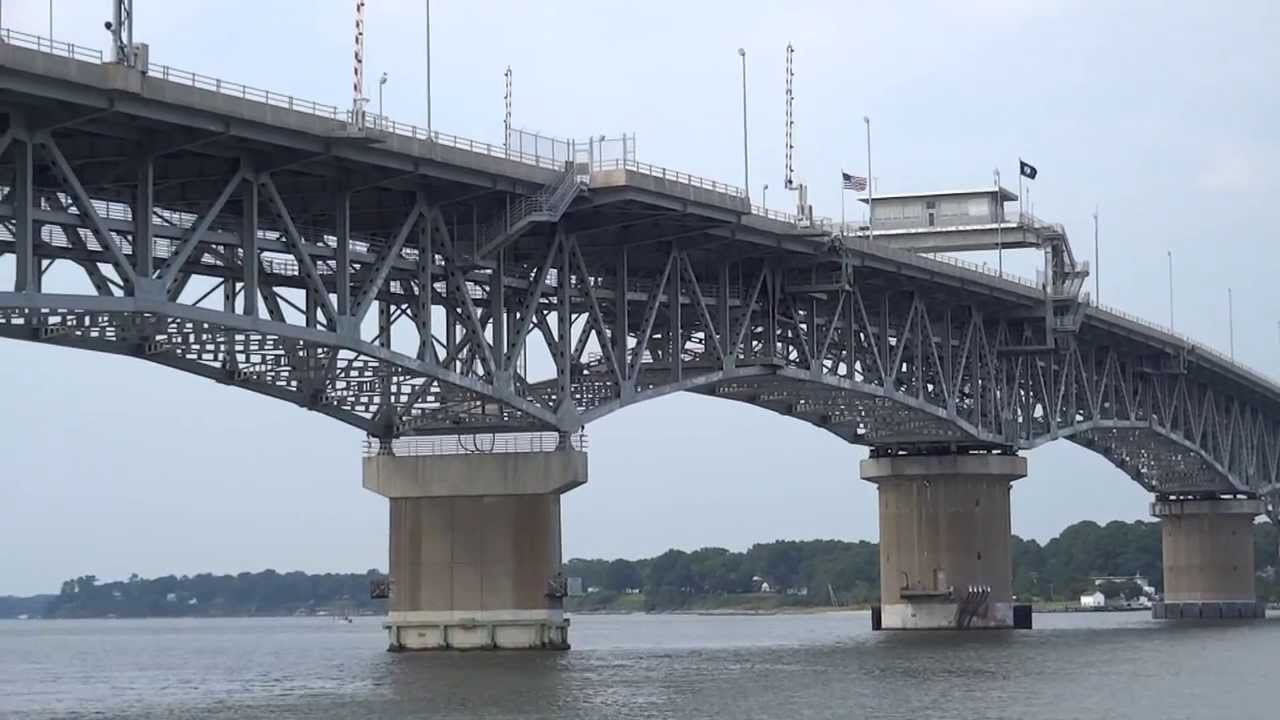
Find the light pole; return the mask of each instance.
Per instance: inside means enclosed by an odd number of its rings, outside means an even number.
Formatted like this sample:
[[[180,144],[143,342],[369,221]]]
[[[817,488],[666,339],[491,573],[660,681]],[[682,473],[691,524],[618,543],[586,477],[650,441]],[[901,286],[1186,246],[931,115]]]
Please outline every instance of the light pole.
[[[383,88],[388,80],[388,72],[383,72],[380,77],[379,84],[379,116],[381,120],[384,116],[383,103]]]
[[[762,206],[763,210],[767,213],[767,192],[769,185],[765,183],[762,188]]]
[[[1097,205],[1093,214],[1095,262],[1093,271],[1095,279],[1095,304],[1100,304],[1100,261],[1099,238],[1099,218]]]
[[[425,0],[426,28],[426,81],[427,103],[427,124],[426,126],[428,137],[431,136],[432,127],[431,96],[431,43],[430,20],[430,0]]]
[[[1232,288],[1228,287],[1229,329],[1229,346],[1231,359],[1234,360],[1234,323],[1233,300],[1233,295]]]
[[[864,116],[863,118],[866,129],[867,166],[868,190],[868,239],[874,242],[874,209],[873,205],[874,189],[874,178],[872,170],[871,139],[871,125],[869,116]]]
[[[1174,297],[1173,274],[1173,262],[1171,250],[1167,250],[1168,262],[1169,308],[1170,330],[1174,329]]]
[[[741,59],[742,91],[743,121],[743,152],[744,174],[744,193],[745,191],[749,202],[749,185],[748,141],[747,124],[747,97],[745,49],[740,47],[738,53]]]

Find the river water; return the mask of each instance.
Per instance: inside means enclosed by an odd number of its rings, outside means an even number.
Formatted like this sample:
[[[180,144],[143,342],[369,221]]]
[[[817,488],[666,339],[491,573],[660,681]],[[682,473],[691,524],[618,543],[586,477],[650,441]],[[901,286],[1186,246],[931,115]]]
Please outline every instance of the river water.
[[[387,654],[379,618],[357,618],[352,625],[322,618],[43,621],[0,621],[0,718],[212,718],[228,720],[470,718],[996,718],[1280,718],[1280,619],[1211,625],[1157,622],[1142,613],[1036,615],[1033,631],[871,633],[866,612],[767,616],[575,616],[570,632],[574,650],[564,653]]]

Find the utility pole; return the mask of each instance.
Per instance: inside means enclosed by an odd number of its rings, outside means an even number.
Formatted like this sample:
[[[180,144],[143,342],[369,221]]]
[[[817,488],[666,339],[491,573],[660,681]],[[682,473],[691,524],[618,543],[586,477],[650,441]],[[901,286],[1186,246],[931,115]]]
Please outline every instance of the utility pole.
[[[1173,273],[1173,262],[1171,249],[1166,252],[1168,257],[1169,313],[1169,325],[1171,331],[1174,327],[1174,296]]]
[[[383,102],[383,88],[388,80],[388,72],[383,72],[380,77],[379,84],[379,116],[380,120],[384,120],[385,118]]]
[[[864,115],[863,119],[866,127],[867,171],[868,182],[867,186],[868,196],[868,237],[869,241],[874,241],[874,215],[873,204],[874,186],[872,168],[871,139],[871,125],[869,117]]]
[[[431,43],[430,20],[431,13],[430,6],[430,0],[425,0],[426,30],[426,86],[427,100],[426,105],[427,115],[426,126],[428,137],[432,137],[432,116],[431,93]]]
[[[1233,295],[1232,288],[1228,287],[1229,330],[1229,339],[1230,357],[1234,362],[1234,323],[1233,300]]]
[[[744,175],[744,190],[749,202],[749,189],[750,185],[749,178],[748,147],[747,114],[747,94],[745,48],[739,47],[738,52],[741,59],[742,91],[743,125],[743,153]]]
[[[1094,240],[1095,260],[1093,273],[1095,278],[1095,304],[1100,303],[1100,265],[1099,232],[1099,217],[1098,208],[1095,204],[1095,212],[1093,213],[1094,229]]]
[[[995,199],[997,214],[997,236],[998,268],[999,276],[1003,278],[1003,256],[1002,233],[1002,226],[1004,221],[1002,193],[1000,183],[1000,177],[999,168],[993,170],[996,197]]]

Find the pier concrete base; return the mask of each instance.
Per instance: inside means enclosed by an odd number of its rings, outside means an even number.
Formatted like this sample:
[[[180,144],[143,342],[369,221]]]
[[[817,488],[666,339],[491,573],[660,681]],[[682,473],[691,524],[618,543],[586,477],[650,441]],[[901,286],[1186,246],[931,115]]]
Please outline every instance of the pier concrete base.
[[[1011,582],[1009,483],[1026,475],[1026,459],[1017,456],[969,454],[938,456],[891,456],[864,460],[861,465],[861,478],[877,484],[879,499],[881,593],[881,629],[923,630],[936,629],[1014,628]]]
[[[1162,601],[1153,605],[1153,619],[1232,619],[1265,617],[1265,603],[1258,602],[1255,589],[1253,519],[1264,511],[1263,501],[1255,499],[1199,499],[1177,500],[1159,499],[1151,504],[1151,514],[1161,520],[1164,590]]]
[[[390,498],[390,594],[387,627],[390,650],[568,649],[568,622],[563,613],[564,579],[561,572],[560,494],[587,481],[587,460],[584,452],[568,451],[399,457],[375,456],[364,459],[364,487]]]

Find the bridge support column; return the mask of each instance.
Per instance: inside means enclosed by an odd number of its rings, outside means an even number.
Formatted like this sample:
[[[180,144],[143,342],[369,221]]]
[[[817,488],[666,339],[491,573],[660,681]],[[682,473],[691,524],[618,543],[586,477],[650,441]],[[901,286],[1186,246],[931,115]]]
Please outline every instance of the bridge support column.
[[[880,629],[1014,628],[1014,616],[1011,593],[1010,518],[1009,483],[1026,475],[1026,461],[1023,457],[991,454],[959,454],[932,456],[889,456],[862,460],[861,477],[878,485],[879,505],[881,591]]]
[[[390,594],[387,627],[391,650],[464,649],[568,649],[568,622],[563,613],[564,580],[561,568],[560,495],[587,481],[586,452],[563,450],[546,452],[413,456],[380,455],[364,458],[363,486],[390,499]]]
[[[1191,499],[1179,500],[1158,498],[1151,506],[1151,514],[1161,520],[1164,590],[1162,601],[1153,604],[1153,617],[1157,619],[1208,619],[1265,617],[1265,604],[1256,600],[1253,525],[1255,516],[1265,511],[1263,501],[1256,499]]]

